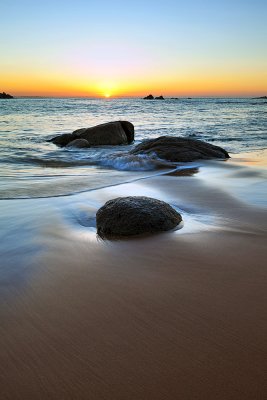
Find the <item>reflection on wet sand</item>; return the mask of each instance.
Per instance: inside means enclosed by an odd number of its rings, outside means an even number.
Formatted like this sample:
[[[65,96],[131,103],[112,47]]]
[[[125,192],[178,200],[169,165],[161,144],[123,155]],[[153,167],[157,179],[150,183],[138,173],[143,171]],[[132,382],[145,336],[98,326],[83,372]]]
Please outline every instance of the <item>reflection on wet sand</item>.
[[[167,173],[164,175],[173,176],[192,176],[197,173],[199,172],[199,168],[195,167],[191,168],[187,168],[177,169],[173,171]]]
[[[266,392],[266,345],[267,323],[265,312],[267,298],[266,287],[266,214],[263,208],[253,204],[245,192],[231,191],[230,176],[238,170],[227,163],[213,163],[211,167],[206,166],[205,172],[191,171],[195,176],[181,175],[176,177],[164,175],[72,196],[50,199],[17,200],[5,203],[6,215],[1,217],[7,227],[1,241],[6,250],[4,259],[5,281],[1,286],[0,373],[2,379],[1,392],[2,399],[113,399],[130,400],[201,399],[264,399]],[[168,202],[183,214],[184,227],[180,230],[144,238],[112,242],[97,239],[94,222],[96,210],[109,199],[120,196],[141,194],[158,198]],[[10,262],[10,254],[16,257],[16,265]],[[247,181],[247,193],[252,186],[252,181]]]

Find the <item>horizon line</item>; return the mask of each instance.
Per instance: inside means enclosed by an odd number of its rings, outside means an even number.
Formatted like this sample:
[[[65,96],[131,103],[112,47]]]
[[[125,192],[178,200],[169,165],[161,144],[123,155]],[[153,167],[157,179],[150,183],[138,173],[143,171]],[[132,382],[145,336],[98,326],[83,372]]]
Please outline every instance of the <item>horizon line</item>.
[[[12,95],[15,98],[77,98],[98,99],[102,99],[108,101],[108,100],[117,99],[129,98],[144,99],[144,97],[135,95],[133,96],[126,96],[128,95],[120,96],[116,96],[116,95],[108,97],[108,98],[104,96],[97,96],[75,95]],[[258,95],[252,94],[250,95],[185,95],[181,96],[177,95],[169,95],[165,96],[161,95],[166,99],[182,99],[205,98],[248,98],[265,97],[265,95],[260,94]]]

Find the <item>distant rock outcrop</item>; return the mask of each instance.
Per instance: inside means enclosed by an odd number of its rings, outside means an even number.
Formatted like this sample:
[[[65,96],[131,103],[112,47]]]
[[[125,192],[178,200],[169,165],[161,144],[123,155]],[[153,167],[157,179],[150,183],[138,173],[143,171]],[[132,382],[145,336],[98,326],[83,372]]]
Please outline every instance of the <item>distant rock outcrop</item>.
[[[13,96],[4,92],[2,93],[0,93],[0,99],[10,99],[15,98]]]
[[[97,232],[100,237],[109,239],[132,236],[143,234],[149,234],[166,231],[173,229],[182,221],[181,215],[167,203],[156,199],[143,196],[132,196],[130,197],[124,197],[116,198],[105,203],[97,212],[96,217]]]
[[[151,94],[147,95],[149,96],[144,97],[145,100],[153,100],[154,98],[155,97]]]
[[[146,140],[142,142],[129,152],[130,154],[139,155],[144,154],[153,156],[155,155],[161,159],[173,162],[189,162],[200,159],[217,159],[215,158],[225,159],[229,158],[229,154],[225,150],[220,147],[198,140],[180,137],[163,136],[155,139]]]
[[[267,96],[262,96],[260,97],[256,97],[252,99],[267,99]]]
[[[133,142],[134,138],[134,125],[127,121],[116,121],[103,124],[88,128],[83,128],[76,130],[70,134],[63,134],[55,137],[47,141],[53,142],[55,144],[63,147],[68,145],[76,147],[86,147],[104,145],[114,145],[129,144]],[[76,142],[78,138],[80,141]],[[82,142],[81,140],[86,140]]]
[[[149,94],[149,95],[143,98],[143,99],[148,100],[155,100],[153,99],[158,100],[164,100],[164,97],[161,95],[157,97],[155,97],[151,94]]]

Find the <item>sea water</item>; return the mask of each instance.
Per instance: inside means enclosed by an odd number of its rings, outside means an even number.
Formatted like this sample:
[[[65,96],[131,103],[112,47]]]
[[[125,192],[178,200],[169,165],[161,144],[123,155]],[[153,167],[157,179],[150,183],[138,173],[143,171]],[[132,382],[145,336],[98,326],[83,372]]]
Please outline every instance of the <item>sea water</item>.
[[[238,98],[189,98],[157,100],[152,101],[134,98],[120,99],[56,98],[16,98],[0,101],[0,198],[7,199],[64,196],[139,178],[156,172],[158,166],[148,158],[140,157],[128,157],[123,154],[140,141],[165,135],[200,139],[225,148],[230,154],[261,150],[267,147],[267,103],[265,99]],[[95,148],[81,149],[60,148],[46,140],[60,134],[69,133],[77,129],[117,120],[128,120],[135,125],[135,143],[130,146],[103,146]]]
[[[131,195],[145,195],[166,201],[182,213],[185,224],[178,235],[202,229],[209,231],[220,224],[217,213],[199,208],[197,195],[185,203],[182,199],[171,195],[173,187],[178,194],[183,190],[179,184],[179,177],[164,177],[165,187],[152,187],[147,184],[146,178],[167,172],[160,169],[153,158],[128,156],[127,151],[143,140],[165,135],[200,139],[224,147],[232,156],[249,152],[260,153],[266,146],[267,106],[265,99],[211,99],[207,98],[154,100],[131,99],[18,98],[0,101],[0,282],[4,291],[11,284],[24,286],[40,262],[40,254],[51,252],[51,246],[58,250],[58,243],[63,241],[67,249],[78,241],[85,242],[96,248],[103,245],[97,241],[95,216],[98,209],[110,198]],[[48,141],[51,137],[78,129],[116,120],[128,120],[135,125],[135,143],[127,146],[103,146],[85,149],[60,148]],[[219,179],[219,191],[223,186],[228,189],[234,187],[239,197],[246,199],[252,204],[267,204],[261,171],[248,179],[247,171],[243,171],[242,166],[231,170],[231,161],[208,165],[198,161],[186,165],[179,163],[178,168],[188,168],[188,172],[184,171],[185,175],[196,174],[201,178],[199,171],[207,171],[209,181],[214,185],[205,189],[213,191]],[[78,264],[83,257],[74,245],[75,259]],[[223,174],[216,172],[221,165]],[[222,165],[229,165],[226,173]],[[102,255],[97,262],[101,264]],[[247,198],[250,192],[252,199]]]

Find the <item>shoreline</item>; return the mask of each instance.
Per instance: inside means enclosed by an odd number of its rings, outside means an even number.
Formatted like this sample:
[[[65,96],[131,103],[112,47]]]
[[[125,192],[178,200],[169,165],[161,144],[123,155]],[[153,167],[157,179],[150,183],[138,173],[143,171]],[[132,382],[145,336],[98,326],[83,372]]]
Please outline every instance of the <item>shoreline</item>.
[[[9,227],[5,257],[14,256],[5,266],[4,281],[1,292],[1,307],[0,364],[2,396],[6,399],[50,398],[142,400],[149,399],[207,399],[216,400],[264,398],[267,392],[266,378],[267,358],[265,305],[267,300],[266,287],[266,210],[263,206],[264,199],[262,161],[247,169],[248,162],[238,161],[234,158],[227,162],[209,161],[191,176],[158,175],[150,178],[62,198],[6,201]],[[184,220],[184,227],[177,231],[147,237],[112,242],[99,240],[95,235],[94,212],[107,200],[114,196],[145,194],[168,202],[180,211]],[[21,235],[19,243],[15,230],[20,230]],[[20,205],[16,212],[15,203]]]

